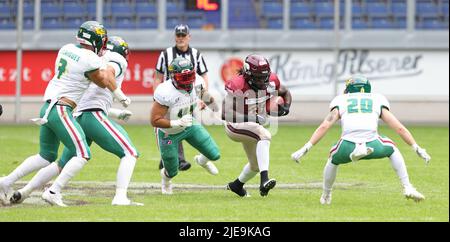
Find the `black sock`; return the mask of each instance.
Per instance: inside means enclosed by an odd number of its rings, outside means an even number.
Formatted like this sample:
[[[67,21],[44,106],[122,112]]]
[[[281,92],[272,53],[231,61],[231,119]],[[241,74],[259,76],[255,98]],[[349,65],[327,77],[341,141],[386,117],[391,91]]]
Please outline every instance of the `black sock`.
[[[268,172],[267,170],[265,171],[260,172],[261,185],[263,185],[267,180],[268,182],[269,177],[268,179]]]
[[[239,179],[236,179],[233,183],[239,186],[240,187],[244,187],[242,186],[246,183],[242,183]]]

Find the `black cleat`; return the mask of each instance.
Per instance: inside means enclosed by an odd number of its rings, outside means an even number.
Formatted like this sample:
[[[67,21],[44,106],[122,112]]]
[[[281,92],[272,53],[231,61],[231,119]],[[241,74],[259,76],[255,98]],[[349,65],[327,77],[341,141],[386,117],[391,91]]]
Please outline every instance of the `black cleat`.
[[[263,196],[267,196],[269,191],[274,188],[276,184],[276,180],[274,179],[269,179],[269,180],[265,182],[261,187],[260,185],[260,195]]]
[[[11,197],[10,199],[10,203],[13,204],[18,204],[22,203],[25,199],[19,191],[15,191]]]
[[[229,182],[227,186],[227,190],[230,190],[235,193],[239,196],[241,197],[245,197],[250,196],[246,193],[248,192],[242,187],[244,186],[239,186],[234,183],[235,182]]]
[[[190,170],[191,164],[185,160],[180,160],[179,163],[179,170],[184,171],[188,170],[189,168]]]
[[[163,163],[161,159],[159,165],[159,169],[160,171],[163,167]]]

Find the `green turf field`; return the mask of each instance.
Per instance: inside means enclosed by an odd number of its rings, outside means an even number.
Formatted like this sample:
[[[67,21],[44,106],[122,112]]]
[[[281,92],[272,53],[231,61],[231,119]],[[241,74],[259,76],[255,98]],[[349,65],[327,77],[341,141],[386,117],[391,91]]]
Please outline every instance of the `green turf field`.
[[[271,191],[268,197],[260,197],[257,188],[259,176],[255,177],[250,183],[249,191],[252,196],[248,198],[240,198],[225,189],[225,185],[237,177],[246,161],[244,152],[240,145],[229,140],[222,127],[208,127],[209,130],[221,149],[221,158],[216,164],[220,171],[219,176],[211,176],[195,163],[189,171],[179,173],[173,181],[175,185],[174,196],[164,196],[159,193],[158,185],[160,181],[159,172],[157,168],[159,157],[152,128],[148,126],[124,126],[142,155],[136,166],[129,195],[133,200],[145,203],[144,207],[114,207],[110,205],[114,191],[114,183],[119,160],[94,145],[92,151],[93,158],[63,193],[68,208],[51,207],[40,200],[40,192],[35,192],[23,205],[8,207],[0,207],[0,221],[449,221],[449,127],[409,127],[419,144],[426,149],[432,157],[429,167],[393,132],[383,126],[379,132],[388,136],[396,142],[402,152],[406,162],[411,181],[427,199],[421,203],[416,203],[403,197],[400,183],[391,167],[389,159],[362,161],[341,166],[338,171],[332,204],[328,206],[320,206],[322,171],[329,149],[339,136],[339,126],[334,127],[328,135],[316,146],[311,150],[300,165],[290,160],[290,154],[306,142],[314,130],[315,126],[281,126],[271,142],[270,176],[277,179],[277,187]],[[0,125],[0,176],[6,175],[25,159],[38,151],[38,126],[12,126]],[[191,161],[196,152],[185,144],[186,157]],[[32,176],[27,176],[22,180],[29,180]],[[18,189],[23,182],[14,186]]]

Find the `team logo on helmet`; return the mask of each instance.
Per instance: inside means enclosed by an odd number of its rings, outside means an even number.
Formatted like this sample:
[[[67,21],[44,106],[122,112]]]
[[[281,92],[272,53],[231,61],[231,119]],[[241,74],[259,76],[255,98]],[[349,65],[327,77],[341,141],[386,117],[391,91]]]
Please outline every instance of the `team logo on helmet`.
[[[117,36],[111,36],[108,38],[107,47],[105,47],[109,50],[120,54],[128,61],[130,53],[130,51],[128,47],[128,43],[122,38]]]

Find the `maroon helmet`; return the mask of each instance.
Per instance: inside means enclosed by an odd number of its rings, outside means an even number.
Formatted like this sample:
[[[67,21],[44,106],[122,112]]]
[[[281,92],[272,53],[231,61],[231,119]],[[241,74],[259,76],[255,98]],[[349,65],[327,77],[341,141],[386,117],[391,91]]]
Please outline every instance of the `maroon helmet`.
[[[244,78],[251,87],[256,90],[266,90],[269,84],[269,79],[271,72],[269,63],[267,59],[260,55],[254,54],[250,54],[252,55],[247,56],[244,63],[243,70],[243,74]]]

